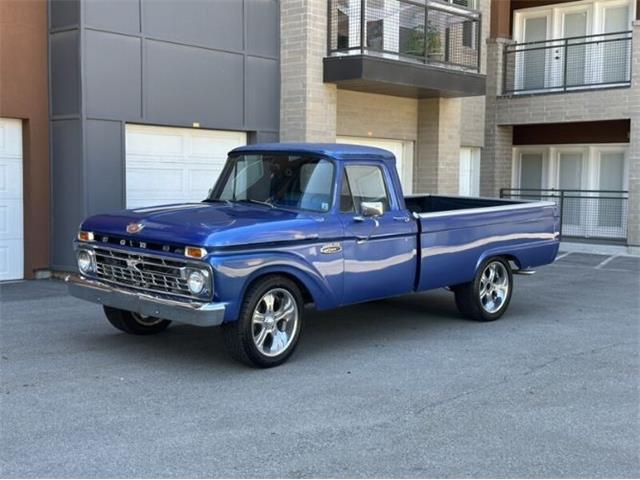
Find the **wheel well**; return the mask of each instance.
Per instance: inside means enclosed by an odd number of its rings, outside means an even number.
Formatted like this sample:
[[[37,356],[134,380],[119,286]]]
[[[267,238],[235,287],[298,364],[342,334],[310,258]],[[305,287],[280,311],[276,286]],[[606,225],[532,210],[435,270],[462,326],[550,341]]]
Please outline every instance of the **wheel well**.
[[[259,275],[250,282],[246,287],[245,291],[247,291],[257,282],[267,277],[274,276],[279,276],[284,277],[295,283],[300,290],[303,299],[304,305],[313,304],[314,300],[309,290],[303,282],[293,275],[285,272],[270,272]]]
[[[511,265],[512,270],[517,270],[521,268],[521,266],[518,260],[515,256],[506,254],[504,255],[498,255],[508,261]]]

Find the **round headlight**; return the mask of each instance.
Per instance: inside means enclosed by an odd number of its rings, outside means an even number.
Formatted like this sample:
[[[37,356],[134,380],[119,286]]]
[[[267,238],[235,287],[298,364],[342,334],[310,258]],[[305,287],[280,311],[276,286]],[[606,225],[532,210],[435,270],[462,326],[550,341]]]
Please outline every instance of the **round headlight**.
[[[93,269],[93,260],[91,254],[85,250],[81,250],[78,254],[77,261],[80,272],[85,273],[91,272]]]
[[[201,271],[195,270],[188,275],[187,284],[190,292],[196,295],[202,293],[205,287],[206,283],[206,277]]]

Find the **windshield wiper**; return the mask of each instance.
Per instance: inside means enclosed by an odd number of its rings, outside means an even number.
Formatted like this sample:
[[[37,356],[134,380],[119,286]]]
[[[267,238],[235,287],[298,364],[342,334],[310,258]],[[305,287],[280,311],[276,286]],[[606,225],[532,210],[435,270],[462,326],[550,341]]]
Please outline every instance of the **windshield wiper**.
[[[252,199],[237,199],[236,202],[242,202],[258,204],[270,207],[271,208],[275,208],[275,205],[267,201],[263,201]]]

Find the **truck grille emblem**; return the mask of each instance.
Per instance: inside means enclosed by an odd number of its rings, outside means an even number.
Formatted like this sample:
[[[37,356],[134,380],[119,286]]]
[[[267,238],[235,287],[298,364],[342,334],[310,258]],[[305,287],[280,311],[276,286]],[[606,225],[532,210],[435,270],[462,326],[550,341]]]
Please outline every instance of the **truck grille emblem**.
[[[144,228],[144,224],[140,223],[131,223],[126,226],[126,232],[130,234],[134,234],[138,233]]]

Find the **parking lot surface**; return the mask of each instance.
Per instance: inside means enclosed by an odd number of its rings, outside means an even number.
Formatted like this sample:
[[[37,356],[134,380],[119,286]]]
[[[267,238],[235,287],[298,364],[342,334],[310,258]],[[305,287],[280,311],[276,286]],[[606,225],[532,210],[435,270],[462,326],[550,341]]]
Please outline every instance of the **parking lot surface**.
[[[354,306],[329,312],[310,312],[299,348],[287,364],[271,370],[254,370],[228,359],[218,330],[176,325],[158,336],[134,338],[108,326],[100,307],[68,297],[61,281],[36,281],[0,285],[0,474],[4,477],[40,476],[55,477],[246,477],[365,477],[640,477],[639,373],[640,259],[571,253],[530,277],[518,276],[508,314],[495,323],[476,323],[460,318],[450,292],[443,290]]]

